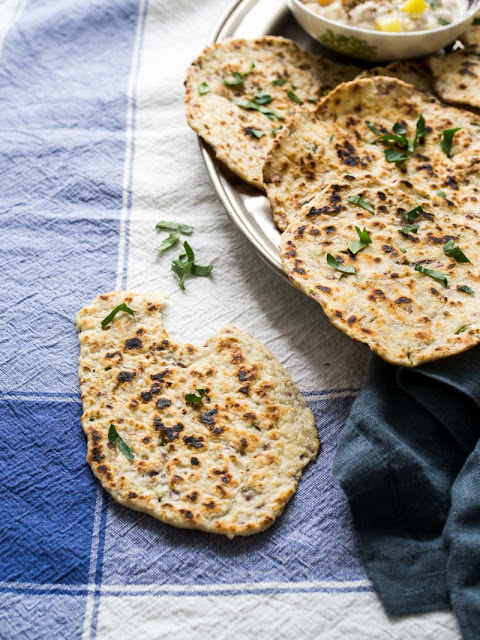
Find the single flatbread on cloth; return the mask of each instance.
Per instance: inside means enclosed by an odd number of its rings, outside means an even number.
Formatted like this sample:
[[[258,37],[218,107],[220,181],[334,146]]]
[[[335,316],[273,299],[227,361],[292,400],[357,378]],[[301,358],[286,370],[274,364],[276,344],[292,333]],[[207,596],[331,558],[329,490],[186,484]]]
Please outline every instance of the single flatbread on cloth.
[[[361,185],[353,185],[347,181],[330,184],[302,209],[283,234],[281,242],[281,258],[285,271],[295,285],[319,303],[331,322],[353,339],[366,343],[374,352],[391,363],[410,367],[458,353],[476,345],[480,340],[480,215],[465,214],[444,198],[432,197],[414,188],[411,183],[387,184],[372,178]],[[354,255],[349,249],[349,243],[360,241],[355,226],[368,231],[372,241]],[[458,262],[444,251],[445,244],[452,240],[471,262]],[[344,274],[330,265],[327,260],[328,253],[343,266],[352,266],[357,273]],[[446,284],[426,273],[415,270],[415,264],[446,276]],[[424,210],[414,221],[408,221],[403,214],[419,206]],[[374,209],[373,213],[348,199],[357,196]]]
[[[263,531],[273,523],[294,493],[305,466],[316,458],[319,442],[313,416],[300,392],[273,354],[257,340],[236,328],[227,326],[202,347],[178,343],[166,333],[159,314],[164,299],[157,294],[145,294],[116,291],[99,296],[76,316],[81,350],[79,371],[83,405],[82,425],[88,439],[88,461],[104,488],[121,504],[145,512],[166,523],[183,528],[199,529],[233,538]],[[122,302],[135,312],[134,317],[125,312],[119,312],[106,328],[102,330],[102,321]],[[133,460],[126,456],[118,443],[109,441],[110,425],[133,452]],[[193,403],[187,394],[193,394],[199,401]]]
[[[428,64],[431,70],[435,91],[440,98],[446,102],[480,108],[480,59],[477,54],[459,50],[443,56],[433,56],[428,59]]]
[[[187,120],[192,129],[211,146],[217,158],[244,181],[263,190],[262,167],[266,155],[279,131],[284,128],[290,116],[299,108],[312,109],[319,98],[343,82],[353,78],[360,72],[357,67],[341,65],[302,50],[295,42],[281,37],[265,36],[253,40],[227,39],[206,48],[192,64],[187,72],[185,97]],[[246,109],[234,104],[232,100],[251,101],[258,98],[261,106],[277,112],[280,117],[270,116],[252,109]],[[236,85],[225,85],[236,78],[242,81]]]
[[[359,79],[380,76],[394,77],[399,79],[408,84],[412,84],[418,89],[428,93],[433,93],[433,88],[430,71],[424,63],[420,61],[395,61],[383,67],[379,66],[364,71],[358,77]]]
[[[455,166],[464,164],[464,159],[480,150],[480,118],[471,112],[443,105],[434,98],[395,78],[378,77],[359,79],[339,86],[320,103],[315,112],[298,112],[287,130],[275,141],[264,165],[264,179],[268,198],[278,227],[283,231],[303,205],[310,201],[326,184],[340,180],[353,181],[371,176],[393,183],[401,179],[411,180],[419,189],[432,190],[449,175],[455,175]],[[382,134],[392,133],[394,123],[404,123],[407,129],[406,136],[410,141],[414,138],[418,119],[422,114],[425,118],[427,135],[419,140],[414,152],[406,161],[398,165],[385,159],[385,151],[390,145],[376,141],[377,135],[367,126],[367,121],[374,124]],[[451,157],[447,156],[440,145],[445,130],[459,127],[453,141]],[[462,185],[457,183],[457,191],[462,189]]]

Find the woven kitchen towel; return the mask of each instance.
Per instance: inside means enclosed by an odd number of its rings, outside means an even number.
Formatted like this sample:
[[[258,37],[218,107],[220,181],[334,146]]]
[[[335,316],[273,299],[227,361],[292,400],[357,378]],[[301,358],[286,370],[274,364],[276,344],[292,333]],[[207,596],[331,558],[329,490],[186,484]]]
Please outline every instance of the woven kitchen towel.
[[[366,387],[358,395],[340,439],[334,462],[334,475],[347,494],[368,572],[389,614],[396,615],[453,607],[465,639],[472,640],[480,638],[480,456],[480,349],[476,348],[458,356],[412,369],[391,366],[374,355],[371,360]]]

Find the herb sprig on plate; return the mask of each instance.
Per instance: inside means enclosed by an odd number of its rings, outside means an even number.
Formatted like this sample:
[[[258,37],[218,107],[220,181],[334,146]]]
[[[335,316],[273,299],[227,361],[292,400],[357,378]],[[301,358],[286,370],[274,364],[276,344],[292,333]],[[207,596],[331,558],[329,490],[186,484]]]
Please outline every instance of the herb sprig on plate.
[[[400,148],[400,151],[392,147],[388,147],[384,152],[386,161],[401,164],[407,160],[415,151],[418,142],[426,136],[427,131],[424,116],[420,115],[416,123],[415,134],[412,140],[406,137],[407,131],[407,125],[403,122],[398,122],[393,125],[392,129],[393,133],[389,132],[385,133],[380,130],[376,124],[367,120],[366,123],[368,127],[377,137],[374,141],[374,144],[381,142],[388,144],[392,144]]]
[[[361,231],[359,227],[355,226],[356,231],[359,238],[359,241],[351,242],[348,247],[350,252],[354,255],[365,248],[370,244],[372,244],[372,240],[369,233],[365,227]]]

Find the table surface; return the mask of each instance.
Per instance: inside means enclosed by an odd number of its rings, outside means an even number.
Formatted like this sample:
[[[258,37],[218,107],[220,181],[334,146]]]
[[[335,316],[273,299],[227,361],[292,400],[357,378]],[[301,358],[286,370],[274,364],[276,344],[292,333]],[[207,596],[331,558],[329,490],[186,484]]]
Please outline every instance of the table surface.
[[[2,181],[0,204],[3,221],[2,290],[0,297],[0,407],[2,438],[0,454],[3,494],[0,504],[0,639],[51,639],[154,640],[158,638],[281,639],[459,639],[456,623],[448,611],[391,621],[384,613],[370,585],[358,551],[345,498],[331,476],[331,463],[338,436],[364,375],[369,351],[331,327],[319,307],[270,270],[227,217],[208,179],[195,136],[184,121],[183,82],[188,64],[197,56],[228,4],[227,0],[90,0],[5,0],[0,5],[0,146]],[[74,313],[100,293],[119,288],[142,291],[161,291],[169,296],[163,319],[168,332],[182,340],[200,343],[227,322],[252,333],[274,352],[304,393],[315,416],[323,446],[317,462],[308,469],[284,515],[267,533],[233,541],[199,532],[178,530],[114,503],[97,485],[85,460],[86,445],[80,424],[81,409],[77,373],[78,349]],[[196,227],[191,243],[201,264],[214,263],[213,277],[188,280],[185,293],[179,289],[167,254],[159,258],[154,249],[161,243],[154,224],[161,219],[181,220]]]

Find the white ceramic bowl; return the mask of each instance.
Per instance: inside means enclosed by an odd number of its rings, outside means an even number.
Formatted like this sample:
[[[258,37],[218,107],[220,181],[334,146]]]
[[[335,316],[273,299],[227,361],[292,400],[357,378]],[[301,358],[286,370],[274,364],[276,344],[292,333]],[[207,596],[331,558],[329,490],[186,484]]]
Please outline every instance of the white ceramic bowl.
[[[407,59],[429,55],[455,41],[469,26],[479,8],[480,0],[470,0],[468,11],[463,19],[450,25],[440,27],[436,29],[414,32],[392,33],[363,29],[330,20],[314,12],[299,0],[288,0],[289,7],[298,22],[311,36],[330,49],[345,55],[366,60],[377,61],[387,61]]]

